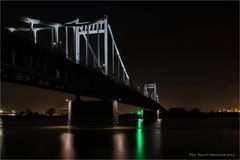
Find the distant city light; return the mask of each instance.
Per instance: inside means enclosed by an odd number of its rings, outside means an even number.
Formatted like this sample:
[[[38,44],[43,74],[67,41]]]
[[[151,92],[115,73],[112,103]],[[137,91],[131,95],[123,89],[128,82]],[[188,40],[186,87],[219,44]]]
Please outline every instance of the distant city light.
[[[240,107],[238,106],[234,106],[232,107],[227,107],[219,109],[218,113],[219,112],[233,112],[238,113],[236,112],[240,113]]]
[[[6,110],[2,110],[1,108],[0,113],[0,115],[3,116],[16,116],[17,111],[15,110],[8,111]]]
[[[11,110],[12,115],[13,114],[16,114],[18,112],[15,110]]]

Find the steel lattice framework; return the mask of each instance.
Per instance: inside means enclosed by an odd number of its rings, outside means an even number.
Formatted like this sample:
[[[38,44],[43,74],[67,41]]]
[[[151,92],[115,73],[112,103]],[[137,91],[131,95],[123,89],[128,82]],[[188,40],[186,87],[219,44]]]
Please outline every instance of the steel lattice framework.
[[[156,83],[152,83],[154,84],[144,84],[144,96],[152,98],[152,99],[158,103],[159,103],[159,96],[158,98]]]
[[[120,80],[124,83],[128,85],[130,80],[124,64],[122,60],[110,25],[108,21],[107,15],[102,19],[98,20],[94,22],[80,22],[78,18],[72,21],[64,23],[56,23],[46,22],[41,20],[25,17],[21,17],[19,20],[28,24],[29,24],[29,27],[23,28],[7,27],[8,30],[12,32],[20,31],[31,32],[33,33],[33,37],[34,43],[38,43],[38,32],[42,31],[51,30],[51,46],[57,48],[60,44],[65,46],[65,53],[66,59],[72,60],[69,56],[69,49],[70,51],[69,42],[69,38],[72,37],[73,39],[73,45],[71,46],[74,53],[74,61],[79,65],[80,61],[86,63],[86,65],[89,65],[90,56],[92,56],[93,62],[93,67],[103,68],[103,71],[106,76],[111,76],[116,79]],[[97,35],[97,49],[94,50],[89,39],[93,35]],[[63,44],[59,37],[60,37],[59,29],[65,28],[65,44]],[[103,42],[104,51],[102,56],[101,50],[100,38],[103,34],[104,39]],[[81,37],[83,37],[85,44],[85,51],[82,51],[81,48],[82,43],[80,43]],[[85,54],[85,60],[81,60],[81,54]],[[72,35],[68,35],[70,34],[69,30],[72,30]],[[111,53],[112,60],[109,59]],[[101,63],[101,55],[103,59]],[[112,62],[110,67],[109,62]],[[111,75],[109,72],[111,69]],[[111,47],[111,50],[108,49]]]

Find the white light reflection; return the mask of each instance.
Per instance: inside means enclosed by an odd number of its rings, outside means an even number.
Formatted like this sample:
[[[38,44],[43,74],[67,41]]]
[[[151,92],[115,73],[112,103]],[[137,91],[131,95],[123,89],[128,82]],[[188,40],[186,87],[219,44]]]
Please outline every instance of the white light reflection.
[[[61,146],[62,144],[61,149],[62,149],[61,151],[61,155],[62,159],[74,159],[75,157],[75,150],[73,142],[74,144],[74,135],[71,133],[64,133],[60,136]]]
[[[157,119],[156,122],[156,126],[159,128],[161,128],[162,123],[162,119]]]
[[[156,128],[154,132],[152,132],[152,142],[154,145],[153,144],[154,157],[161,157],[162,155],[162,125],[161,127],[162,123],[162,119],[157,119],[155,123],[155,128]]]
[[[2,127],[3,123],[2,125],[2,120],[0,116],[0,153],[3,153],[3,127],[2,129],[3,125]]]
[[[128,158],[126,156],[126,152],[125,147],[126,149],[125,142],[125,138],[126,140],[124,133],[115,133],[117,134],[113,134],[113,141],[114,145],[113,152],[114,156],[113,154],[114,160],[115,158],[120,159],[124,159]]]
[[[72,100],[66,99],[66,102],[68,102],[68,119],[67,123],[70,127],[71,123],[72,111]]]

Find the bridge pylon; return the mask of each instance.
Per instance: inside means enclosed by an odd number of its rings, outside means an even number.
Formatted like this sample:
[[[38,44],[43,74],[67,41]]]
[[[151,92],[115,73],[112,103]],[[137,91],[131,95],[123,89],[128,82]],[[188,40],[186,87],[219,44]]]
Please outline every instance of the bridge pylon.
[[[155,82],[151,84],[144,84],[144,91],[143,92],[144,96],[148,97],[152,99],[158,103],[159,103],[159,98],[157,92],[157,87]]]
[[[105,100],[85,101],[81,100],[78,96],[76,99],[68,102],[68,125],[74,127],[99,128],[97,127],[110,127],[117,126],[118,124],[118,102],[115,100]]]
[[[144,84],[143,95],[147,97],[152,99],[158,103],[159,103],[159,98],[157,92],[157,87],[155,82],[153,83]],[[143,112],[143,118],[146,119],[159,119],[159,115],[161,111],[159,110],[146,110],[146,108]]]

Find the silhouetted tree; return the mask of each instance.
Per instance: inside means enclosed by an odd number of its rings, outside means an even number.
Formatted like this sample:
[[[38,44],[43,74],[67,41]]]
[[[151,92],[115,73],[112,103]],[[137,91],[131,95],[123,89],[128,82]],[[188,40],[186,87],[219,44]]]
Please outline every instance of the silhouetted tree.
[[[50,109],[46,111],[46,115],[53,116],[56,112],[54,108],[50,108]]]
[[[23,116],[26,112],[24,111],[20,111],[19,114],[19,116]]]
[[[30,109],[26,109],[26,116],[32,116],[32,112],[33,113]]]
[[[33,116],[40,116],[40,113],[39,112],[35,112],[34,111]]]
[[[193,108],[191,111],[191,112],[198,113],[201,111],[197,108]]]

